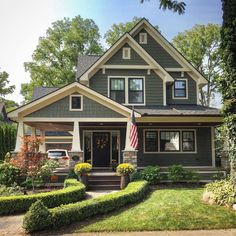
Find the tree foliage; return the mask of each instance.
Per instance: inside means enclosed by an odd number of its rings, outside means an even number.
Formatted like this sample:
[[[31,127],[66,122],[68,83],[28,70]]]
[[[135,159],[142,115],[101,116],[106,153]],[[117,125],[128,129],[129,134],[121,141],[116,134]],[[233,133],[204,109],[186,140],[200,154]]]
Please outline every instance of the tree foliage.
[[[185,13],[185,11],[186,3],[181,1],[171,0],[159,0],[159,9],[165,10],[169,9],[167,10],[173,10],[171,11],[176,12],[180,15]],[[144,3],[146,1],[151,1],[149,0],[140,0],[141,3]]]
[[[105,33],[104,37],[106,41],[106,43],[110,46],[111,46],[125,33],[130,31],[142,18],[138,17],[133,17],[132,21],[129,21],[125,23],[113,24],[109,30]]]
[[[191,29],[179,34],[173,38],[173,44],[202,74],[208,79],[209,83],[205,87],[201,89],[200,94],[200,100],[202,105],[206,106],[210,106],[212,100],[214,96],[217,91],[216,80],[222,75],[221,71],[222,63],[220,54],[219,50],[220,42],[220,26],[215,24],[210,24],[206,25],[196,25]]]
[[[8,86],[9,83],[9,79],[8,81],[9,74],[7,72],[3,71],[1,72],[0,70],[0,97],[3,97],[9,94],[10,94],[14,91],[15,87],[14,85]]]
[[[4,124],[0,122],[0,160],[4,160],[5,155],[9,152],[14,150],[15,146],[16,138],[16,126],[14,125]]]
[[[229,159],[231,164],[231,175],[234,181],[235,186],[236,184],[236,2],[233,0],[222,0],[223,16],[223,23],[221,31],[221,45],[223,64],[223,77],[219,78],[218,82],[219,88],[222,94],[223,103],[223,107],[222,111],[224,115],[224,122],[226,129],[227,133],[226,140],[227,138]]]
[[[102,48],[99,42],[100,38],[99,29],[93,20],[89,19],[84,19],[79,16],[72,19],[66,18],[53,22],[51,27],[47,29],[45,37],[40,37],[38,45],[32,56],[32,61],[25,63],[25,70],[31,74],[31,82],[28,84],[23,84],[21,93],[25,98],[25,100],[29,100],[32,95],[33,86],[39,86],[60,87],[72,82],[75,80],[76,74],[77,58],[78,54],[94,54],[98,55],[102,53]]]

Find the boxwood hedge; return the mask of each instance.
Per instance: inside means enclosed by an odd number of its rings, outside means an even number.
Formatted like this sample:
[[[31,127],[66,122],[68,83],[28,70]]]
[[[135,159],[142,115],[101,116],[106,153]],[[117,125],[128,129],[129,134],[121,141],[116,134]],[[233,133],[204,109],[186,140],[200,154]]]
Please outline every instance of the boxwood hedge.
[[[47,214],[49,216],[47,222],[44,222],[44,224],[38,224],[33,220],[38,218],[37,215],[37,211],[35,212],[36,216],[34,217],[25,217],[30,213],[27,212],[23,221],[23,226],[27,232],[31,232],[49,228],[56,228],[75,222],[82,221],[86,219],[95,215],[103,214],[117,209],[130,203],[134,203],[139,201],[143,199],[148,190],[148,183],[145,181],[137,181],[129,184],[125,189],[118,192],[113,193],[105,195],[95,198],[83,201],[76,203],[66,205],[62,205],[58,207],[49,210]]]
[[[79,182],[75,179],[67,179],[64,184],[66,188],[59,190],[53,191],[45,193],[34,194],[30,195],[16,196],[0,197],[0,215],[3,214],[7,214],[24,212],[28,210],[31,205],[38,200],[41,200],[46,207],[52,208],[58,206],[62,204],[66,204],[76,202],[82,199],[84,199],[85,195],[85,186],[81,183]]]

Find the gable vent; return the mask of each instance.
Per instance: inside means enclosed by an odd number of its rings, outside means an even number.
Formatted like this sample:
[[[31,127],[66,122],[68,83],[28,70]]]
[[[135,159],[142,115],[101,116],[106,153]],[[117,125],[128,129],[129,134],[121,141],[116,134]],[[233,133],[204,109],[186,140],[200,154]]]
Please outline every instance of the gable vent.
[[[140,33],[139,36],[139,43],[142,44],[147,44],[147,33]]]
[[[130,59],[131,57],[131,55],[130,50],[131,52],[130,48],[126,47],[124,47],[122,53],[122,58],[125,59]]]

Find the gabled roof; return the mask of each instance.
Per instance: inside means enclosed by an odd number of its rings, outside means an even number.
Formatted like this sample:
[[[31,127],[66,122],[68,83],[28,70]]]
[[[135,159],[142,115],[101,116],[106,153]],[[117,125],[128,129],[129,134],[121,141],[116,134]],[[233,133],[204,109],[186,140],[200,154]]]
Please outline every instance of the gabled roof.
[[[140,30],[144,28],[166,51],[184,68],[186,68],[192,71],[195,76],[198,80],[200,84],[204,85],[208,83],[207,79],[184,57],[165,37],[146,19],[144,18],[132,28],[129,34],[134,37]]]
[[[9,118],[17,120],[18,117],[23,117],[51,104],[59,100],[76,92],[78,92],[99,103],[129,118],[131,115],[132,111],[130,108],[126,107],[107,97],[93,90],[86,86],[85,86],[78,82],[74,82],[72,83],[67,85],[42,97],[35,100],[16,109],[8,113]],[[140,117],[140,114],[138,112],[134,112],[136,117]]]
[[[35,87],[33,91],[32,100],[33,101],[42,97],[52,92],[57,90],[59,88],[53,87]]]
[[[168,81],[173,82],[174,80],[168,72],[150,56],[130,35],[129,33],[125,33],[117,42],[100,57],[82,76],[81,74],[80,81],[82,83],[88,83],[89,80],[91,76],[92,76],[99,70],[99,66],[103,65],[121,48],[127,43],[147,62],[147,64],[151,66],[158,75],[162,75],[160,77],[167,82]]]
[[[77,69],[76,78],[79,78],[82,74],[88,70],[90,66],[96,62],[100,57],[101,56],[89,55],[78,55],[77,62]]]

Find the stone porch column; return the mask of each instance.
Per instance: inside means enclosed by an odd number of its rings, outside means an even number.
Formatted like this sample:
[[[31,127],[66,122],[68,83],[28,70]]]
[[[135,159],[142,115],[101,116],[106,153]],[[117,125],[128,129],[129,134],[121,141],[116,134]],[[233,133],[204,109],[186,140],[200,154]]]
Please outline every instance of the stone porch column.
[[[83,151],[81,149],[80,138],[79,123],[78,121],[74,121],[73,130],[72,147],[70,152],[69,153],[69,154],[72,159],[72,160],[77,161],[77,157],[79,157],[79,161],[82,162],[83,160]]]
[[[46,153],[45,137],[45,131],[42,131],[41,129],[41,137],[44,139],[42,143],[39,147],[39,151],[42,153]]]
[[[23,121],[19,120],[18,123],[17,134],[16,141],[15,150],[13,151],[18,152],[20,151],[21,144],[22,142],[22,138],[24,137],[24,125]]]
[[[126,136],[125,149],[123,151],[123,163],[128,163],[132,164],[136,169],[137,167],[137,154],[138,150],[136,150],[132,147],[130,145],[130,133],[131,125],[131,121],[130,119],[127,121]]]

